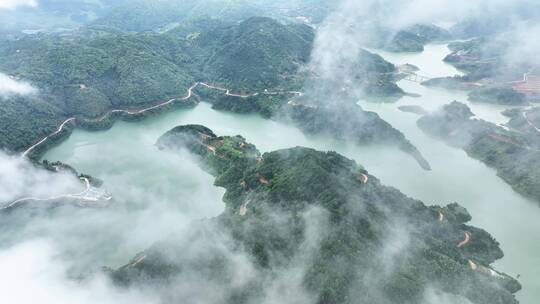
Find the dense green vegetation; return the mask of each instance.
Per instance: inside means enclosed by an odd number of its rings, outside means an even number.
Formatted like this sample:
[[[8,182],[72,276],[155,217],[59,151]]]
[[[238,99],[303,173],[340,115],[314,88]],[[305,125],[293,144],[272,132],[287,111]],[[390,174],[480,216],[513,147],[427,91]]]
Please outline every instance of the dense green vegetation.
[[[525,95],[520,93],[516,91],[510,87],[502,86],[489,86],[477,89],[473,91],[469,94],[469,100],[477,102],[482,102],[495,104],[514,105],[524,105],[528,104]]]
[[[397,130],[373,112],[365,111],[357,105],[345,103],[335,107],[331,106],[316,106],[292,105],[286,108],[287,112],[284,115],[294,124],[305,133],[311,135],[317,135],[355,143],[359,145],[387,145],[397,147],[407,153],[411,154],[423,169],[429,170],[430,166],[417,149],[405,137],[401,132]]]
[[[540,143],[536,143],[536,141],[540,141],[540,132],[536,129],[540,129],[540,107],[533,107],[526,109],[517,109],[517,108],[506,110],[503,114],[510,118],[509,122],[506,125],[511,128],[519,131],[528,134],[527,139],[530,139],[530,145],[540,145]]]
[[[525,72],[535,71],[535,64],[517,58],[510,60],[507,55],[512,46],[510,45],[511,37],[507,37],[510,33],[496,35],[479,37],[465,41],[454,42],[448,45],[452,53],[445,57],[444,61],[465,72],[465,76],[458,76],[432,79],[422,84],[430,86],[437,86],[451,89],[470,90],[469,99],[472,101],[497,104],[512,105],[526,105],[529,101],[535,101],[536,96],[528,96],[515,91],[511,83],[522,79]]]
[[[397,70],[396,66],[389,62],[383,59],[380,55],[371,53],[365,50],[362,50],[357,60],[353,65],[352,71],[355,71],[354,75],[355,81],[358,81],[364,97],[369,98],[374,101],[395,101],[405,95],[405,92],[395,83],[398,79],[396,78]]]
[[[424,51],[424,46],[426,42],[422,37],[420,37],[413,33],[406,31],[399,31],[392,39],[388,45],[387,45],[386,49],[393,52],[420,52]]]
[[[174,238],[159,243],[138,255],[128,264],[110,273],[117,283],[135,284],[140,288],[160,282],[166,298],[175,300],[175,288],[185,280],[201,280],[213,284],[215,290],[222,290],[221,303],[257,303],[265,297],[267,290],[282,278],[281,274],[294,265],[301,276],[286,278],[289,283],[296,284],[318,303],[420,303],[427,288],[465,297],[474,303],[517,303],[512,294],[520,288],[516,281],[507,276],[494,276],[470,269],[468,259],[484,266],[503,256],[497,243],[486,231],[464,224],[471,218],[465,209],[455,204],[444,207],[427,207],[421,202],[407,197],[395,189],[385,186],[354,162],[334,152],[320,152],[305,148],[296,148],[261,154],[241,137],[219,137],[203,126],[182,126],[171,130],[158,141],[158,146],[165,149],[185,148],[200,157],[204,168],[216,176],[216,185],[227,188],[225,196],[226,211],[217,218],[197,223],[188,237],[189,242],[177,242]],[[243,265],[253,272],[250,280],[234,281],[235,266],[232,256],[247,254]],[[465,229],[474,235],[470,244],[458,249],[456,244],[463,239]],[[396,234],[404,237],[409,241],[391,243]],[[440,222],[440,212],[446,217]]]
[[[25,149],[34,139],[44,137],[48,135],[59,126],[66,117],[64,113],[59,108],[54,106],[39,99],[30,97],[13,97],[4,100],[0,98],[0,118],[0,148],[18,151]]]
[[[400,76],[395,65],[387,61],[379,55],[370,52],[364,49],[360,49],[356,57],[347,59],[335,67],[336,71],[327,75],[318,75],[316,70],[311,77],[306,77],[304,89],[312,102],[316,102],[322,104],[326,104],[328,99],[337,100],[340,102],[355,102],[360,98],[369,99],[375,102],[395,102],[406,94],[396,83]]]
[[[228,88],[237,90],[241,89],[258,91],[282,86],[294,80],[297,74],[298,67],[308,62],[311,51],[314,35],[313,29],[307,26],[294,24],[286,26],[271,19],[258,17],[248,19],[240,25],[218,31],[211,31],[203,33],[195,40],[197,46],[203,49],[209,49],[213,52],[205,63],[206,72],[211,82],[223,83]]]
[[[226,95],[221,91],[210,89],[200,85],[194,92],[203,100],[211,103],[213,109],[233,112],[238,113],[257,113],[266,118],[274,117],[288,100],[290,98],[294,97],[292,93],[283,92],[283,93],[276,92],[266,93],[263,91],[257,95],[245,98]]]
[[[66,37],[47,36],[41,37],[29,37],[5,44],[0,49],[1,55],[7,59],[0,64],[0,70],[18,76],[31,82],[42,90],[58,96],[56,105],[70,115],[81,114],[90,117],[98,116],[111,107],[134,106],[183,95],[194,79],[190,67],[189,50],[185,43],[163,35],[134,35],[106,32],[83,31],[73,33]]]
[[[196,23],[191,29],[199,28],[202,32],[186,37],[178,37],[178,33],[158,34],[151,33],[131,34],[109,31],[84,29],[61,35],[46,35],[28,36],[18,40],[11,40],[0,43],[0,56],[5,59],[0,62],[0,71],[20,78],[30,82],[40,90],[40,94],[34,97],[35,102],[25,103],[31,107],[23,107],[14,100],[4,103],[13,106],[3,107],[0,127],[6,136],[2,138],[2,149],[19,150],[28,146],[39,137],[52,133],[64,118],[74,116],[92,119],[103,115],[111,109],[135,109],[185,95],[188,87],[197,80],[221,81],[239,88],[271,88],[291,80],[300,64],[308,59],[314,32],[308,26],[294,25],[286,26],[267,18],[254,18],[232,27],[219,23],[220,30],[216,31],[207,23]],[[277,41],[287,41],[287,45],[279,45]],[[227,65],[232,60],[236,65]],[[46,110],[47,116],[41,115]],[[25,122],[19,119],[25,117]]]
[[[446,56],[444,61],[453,65],[457,68],[467,73],[465,81],[477,81],[486,78],[496,78],[499,76],[506,76],[500,74],[503,68],[501,56],[507,47],[504,42],[496,39],[496,37],[488,36],[473,39],[461,42],[454,42],[448,45],[452,53]]]
[[[297,91],[315,75],[297,72],[308,62],[315,34],[311,27],[297,23],[283,24],[269,18],[254,17],[237,24],[217,19],[197,19],[184,22],[174,29],[163,33],[127,33],[96,26],[59,34],[45,34],[26,36],[20,39],[5,40],[0,45],[0,56],[5,59],[0,64],[0,71],[32,83],[40,90],[30,108],[24,108],[11,101],[5,104],[14,105],[3,109],[0,127],[3,131],[2,148],[14,151],[20,151],[46,134],[52,133],[61,121],[69,117],[78,117],[78,126],[93,129],[109,127],[118,115],[112,115],[105,120],[96,121],[112,109],[139,109],[167,100],[184,96],[188,87],[197,81],[209,82],[238,93],[261,93],[246,99],[228,96],[200,88],[196,91],[203,99],[213,103],[214,108],[244,113],[257,112],[266,117],[272,117],[291,95],[288,91]],[[391,96],[397,99],[405,93],[396,85],[395,66],[374,54],[363,50],[351,68],[355,73],[355,90],[360,85],[364,94],[371,97],[384,98]],[[47,117],[41,116],[36,120],[31,113],[42,113],[47,106]],[[24,116],[27,121],[15,121]],[[265,89],[273,94],[265,94]]]
[[[452,52],[444,60],[444,61],[467,73],[462,79],[470,82],[482,80],[487,80],[488,83],[494,83],[503,85],[511,81],[517,81],[523,79],[523,74],[531,72],[536,75],[539,65],[525,56],[521,58],[517,56],[510,57],[509,54],[513,52],[514,45],[512,45],[515,33],[510,31],[489,36],[484,36],[464,41],[450,43],[449,47]]]
[[[508,131],[494,124],[479,119],[469,119],[474,115],[466,105],[456,102],[445,106],[438,112],[424,116],[418,122],[419,127],[427,133],[443,139],[449,143],[464,149],[469,155],[496,169],[498,175],[518,192],[540,202],[540,153],[538,136],[534,130],[527,133]],[[516,121],[512,125],[517,125]]]
[[[410,26],[403,29],[394,34],[390,41],[386,44],[385,49],[394,52],[422,52],[426,44],[437,41],[443,41],[451,39],[451,34],[447,31],[434,25],[417,24]]]

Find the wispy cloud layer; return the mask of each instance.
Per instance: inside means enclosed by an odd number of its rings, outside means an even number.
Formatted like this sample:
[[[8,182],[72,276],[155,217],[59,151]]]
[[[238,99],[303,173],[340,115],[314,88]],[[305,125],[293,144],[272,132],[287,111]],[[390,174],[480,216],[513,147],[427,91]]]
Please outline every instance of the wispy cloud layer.
[[[113,287],[101,276],[94,277],[91,282],[87,282],[83,288],[75,281],[69,279],[66,275],[67,270],[64,263],[54,255],[59,254],[48,241],[43,239],[24,242],[6,250],[0,251],[0,266],[3,270],[0,274],[1,282],[7,283],[10,288],[4,288],[0,295],[0,302],[26,304],[37,303],[46,304],[59,303],[63,304],[72,303],[88,304],[93,303],[115,304],[144,303],[152,304],[156,302],[143,295],[133,291],[121,291]]]
[[[0,97],[6,97],[14,95],[24,95],[35,94],[37,91],[37,89],[27,82],[15,80],[7,75],[0,72]]]
[[[6,203],[19,198],[28,196],[35,197],[46,197],[53,196],[65,193],[76,193],[78,189],[82,189],[83,185],[79,183],[75,177],[67,174],[53,174],[46,171],[37,169],[27,161],[18,157],[8,156],[0,152],[0,203]]]
[[[21,6],[25,6],[34,7],[38,6],[38,4],[37,0],[0,0],[0,9],[14,9]]]

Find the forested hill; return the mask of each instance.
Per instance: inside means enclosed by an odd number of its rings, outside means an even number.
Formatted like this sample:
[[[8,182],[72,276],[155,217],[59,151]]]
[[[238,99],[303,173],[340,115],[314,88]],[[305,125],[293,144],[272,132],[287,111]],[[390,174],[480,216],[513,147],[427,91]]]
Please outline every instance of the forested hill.
[[[215,184],[228,190],[223,198],[227,209],[221,216],[193,225],[185,240],[172,237],[137,255],[130,263],[111,273],[116,281],[123,284],[134,284],[143,289],[156,283],[161,284],[164,297],[170,300],[183,294],[177,287],[195,279],[211,283],[214,290],[219,290],[222,303],[258,303],[272,291],[272,286],[286,286],[291,294],[307,296],[315,303],[421,303],[427,291],[442,292],[469,299],[473,303],[517,303],[512,294],[520,288],[519,283],[506,275],[491,271],[488,265],[503,255],[497,243],[486,231],[464,224],[471,219],[466,210],[455,203],[445,207],[427,207],[421,202],[407,197],[395,189],[381,185],[379,180],[353,161],[333,152],[322,152],[300,147],[261,154],[241,136],[219,137],[203,126],[179,126],[160,138],[157,145],[163,149],[187,149],[199,157],[204,168],[217,177]],[[194,288],[192,296],[204,298],[204,292]],[[249,280],[242,280],[245,271],[249,273]]]
[[[113,106],[131,106],[141,103],[146,103],[183,94],[196,77],[189,67],[193,63],[189,55],[190,49],[185,42],[162,35],[146,34],[134,35],[106,32],[82,31],[60,37],[56,36],[29,37],[5,44],[0,48],[1,56],[7,59],[0,63],[0,71],[28,81],[39,88],[41,92],[58,96],[57,100],[46,99],[70,115],[83,115],[91,117],[99,115]]]
[[[314,30],[309,26],[295,23],[284,24],[269,18],[256,17],[237,23],[208,19],[187,22],[173,30],[163,33],[127,33],[108,28],[85,28],[60,34],[41,34],[25,36],[20,39],[5,40],[0,43],[0,72],[30,83],[39,89],[39,95],[8,100],[0,110],[0,125],[3,135],[0,139],[0,148],[16,151],[23,150],[40,138],[53,132],[64,119],[75,116],[94,119],[102,116],[112,109],[137,109],[173,98],[185,96],[188,88],[196,81],[212,82],[236,91],[259,92],[265,90],[299,90],[308,75],[299,75],[298,70],[308,62],[314,38]],[[357,67],[358,74],[363,76],[367,87],[372,87],[380,95],[380,85],[400,91],[388,75],[383,82],[375,75],[371,83],[368,76],[393,70],[393,65],[376,56],[362,56],[372,62],[364,62]]]
[[[424,50],[424,46],[430,42],[450,40],[452,36],[449,32],[442,28],[432,25],[420,24],[416,24],[411,26],[406,27],[392,35],[390,40],[384,46],[385,49],[395,52],[421,52]]]
[[[62,118],[74,116],[97,117],[111,109],[124,108],[137,108],[160,101],[185,96],[188,87],[196,81],[224,81],[231,78],[228,83],[237,87],[254,88],[277,85],[279,80],[286,81],[288,76],[293,75],[301,62],[307,60],[311,47],[313,32],[310,27],[299,25],[283,25],[268,18],[253,18],[234,26],[222,26],[218,32],[204,26],[193,26],[191,34],[185,37],[178,37],[178,33],[149,33],[131,34],[110,30],[83,29],[59,35],[34,35],[15,40],[3,41],[0,45],[0,72],[31,83],[38,88],[40,93],[31,98],[40,102],[29,102],[28,96],[24,102],[31,108],[23,110],[18,106],[4,106],[0,111],[1,120],[0,125],[6,136],[1,138],[0,147],[12,150],[21,150],[40,137],[50,133],[55,129],[49,122],[54,121],[58,125]],[[34,119],[32,113],[39,113],[48,112],[48,119]],[[26,123],[14,122],[21,117],[28,119]],[[283,39],[287,44],[277,44],[275,39]],[[8,100],[7,105],[14,103]]]
[[[195,43],[202,49],[209,49],[213,51],[205,65],[207,74],[210,80],[226,84],[231,89],[262,90],[269,88],[273,88],[295,80],[298,68],[308,62],[314,38],[314,31],[308,26],[297,24],[283,25],[269,18],[255,17],[243,22],[239,25],[228,28],[220,32],[210,31],[201,34]]]

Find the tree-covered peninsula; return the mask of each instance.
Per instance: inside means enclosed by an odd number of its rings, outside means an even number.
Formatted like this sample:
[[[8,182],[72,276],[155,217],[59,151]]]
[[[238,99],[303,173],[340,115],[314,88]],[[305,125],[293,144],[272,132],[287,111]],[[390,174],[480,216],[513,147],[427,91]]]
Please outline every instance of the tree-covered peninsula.
[[[157,144],[161,149],[186,150],[198,157],[202,167],[216,177],[215,185],[226,188],[224,199],[226,209],[221,216],[196,223],[187,235],[171,237],[138,254],[131,262],[115,270],[110,270],[110,274],[118,284],[145,287],[159,285],[165,297],[173,302],[185,285],[186,280],[204,281],[213,286],[224,303],[255,303],[270,295],[277,286],[281,286],[293,296],[306,297],[318,303],[420,303],[429,292],[452,294],[456,298],[465,298],[474,303],[517,303],[512,294],[521,288],[517,281],[490,268],[490,264],[504,255],[496,242],[486,231],[466,224],[470,217],[465,209],[456,204],[428,207],[421,202],[407,197],[394,188],[385,186],[358,164],[334,152],[323,152],[299,147],[262,154],[242,137],[217,136],[211,130],[199,125],[178,126],[161,137]],[[175,237],[186,238],[190,242],[178,241]]]
[[[445,106],[438,111],[426,115],[418,120],[418,125],[424,132],[441,139],[452,145],[462,148],[469,155],[496,169],[498,176],[513,187],[517,192],[540,202],[540,133],[525,112],[519,111],[515,114],[507,113],[514,117],[508,125],[512,128],[505,128],[486,121],[474,118],[474,115],[466,105],[458,102],[454,102]]]

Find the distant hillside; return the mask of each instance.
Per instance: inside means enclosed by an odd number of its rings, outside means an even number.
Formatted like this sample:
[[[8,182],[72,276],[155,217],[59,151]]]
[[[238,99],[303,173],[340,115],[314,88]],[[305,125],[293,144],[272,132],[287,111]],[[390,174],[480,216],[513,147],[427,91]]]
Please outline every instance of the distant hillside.
[[[399,31],[393,35],[389,42],[388,41],[384,48],[393,52],[419,52],[423,51],[425,45],[431,42],[449,40],[452,36],[449,31],[434,25],[416,24]]]
[[[260,16],[270,17],[281,20],[311,23],[320,23],[336,4],[321,0],[278,0],[274,1],[262,0],[189,0],[176,1],[166,0],[135,0],[127,1],[116,7],[107,14],[94,21],[91,25],[111,27],[126,31],[154,31],[169,26],[174,26],[179,23],[200,19],[214,19],[232,22],[240,22],[251,17]]]
[[[61,37],[55,36],[29,37],[0,46],[0,55],[7,60],[0,62],[0,70],[31,82],[42,91],[58,97],[54,99],[45,98],[47,102],[53,103],[70,115],[97,116],[114,106],[119,107],[132,106],[180,96],[194,80],[189,64],[189,60],[182,61],[189,56],[189,50],[179,41],[174,41],[165,36],[153,35],[131,35],[116,33],[99,33],[82,31]]]
[[[211,31],[201,34],[194,42],[203,49],[211,49],[211,53],[205,64],[206,73],[211,81],[222,83],[234,89],[256,90],[276,87],[290,81],[296,76],[298,68],[308,62],[312,47],[314,36],[313,28],[303,25],[283,25],[269,18],[256,17],[248,19],[237,26],[230,27],[225,30],[213,32]]]

